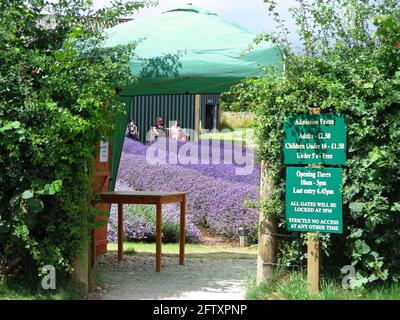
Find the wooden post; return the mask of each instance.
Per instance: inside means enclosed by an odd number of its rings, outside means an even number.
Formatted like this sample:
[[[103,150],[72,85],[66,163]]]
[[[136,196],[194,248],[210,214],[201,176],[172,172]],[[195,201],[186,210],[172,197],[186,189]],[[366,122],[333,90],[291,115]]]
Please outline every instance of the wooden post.
[[[244,230],[243,227],[239,227],[239,246],[241,247],[245,247],[245,235],[243,234]]]
[[[186,195],[183,195],[183,199],[181,203],[180,204],[180,243],[179,260],[179,264],[182,265],[184,264],[184,259],[185,239],[185,225],[186,205]]]
[[[275,264],[277,260],[277,242],[275,232],[276,234],[276,221],[275,216],[260,209],[260,216],[259,220],[260,222],[258,240],[257,274],[257,285],[259,285],[271,277],[275,269]],[[274,186],[273,185],[269,178],[268,170],[268,166],[266,162],[262,160],[261,165],[260,197],[267,200]]]
[[[307,233],[307,287],[309,294],[315,294],[319,292],[320,282],[320,241],[315,238],[315,234],[311,233]],[[320,114],[320,108],[309,108],[310,114],[316,115]],[[309,165],[309,167],[320,167],[320,165]]]
[[[118,261],[121,261],[123,257],[123,241],[124,236],[123,219],[123,205],[122,203],[118,203]]]
[[[307,289],[310,294],[315,294],[319,292],[320,278],[320,241],[314,237],[313,233],[308,233],[307,236],[308,237],[307,242]]]
[[[201,111],[201,95],[197,94],[198,95],[195,95],[195,134],[194,141],[198,141],[200,133],[200,129]]]
[[[86,295],[89,290],[89,281],[90,257],[89,259],[90,251],[89,236],[87,218],[87,213],[84,211],[82,211],[81,216],[81,224],[80,229],[81,235],[80,250],[78,254],[73,261],[74,275],[74,279],[78,285],[79,290],[81,295]]]
[[[159,272],[161,271],[161,260],[162,240],[162,205],[159,201],[156,205],[156,271]]]

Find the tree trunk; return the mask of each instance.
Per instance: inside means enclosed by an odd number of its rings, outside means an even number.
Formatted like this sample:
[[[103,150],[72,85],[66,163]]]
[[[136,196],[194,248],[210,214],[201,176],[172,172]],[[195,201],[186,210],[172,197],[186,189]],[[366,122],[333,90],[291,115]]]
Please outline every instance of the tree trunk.
[[[257,286],[269,279],[273,273],[275,268],[275,264],[277,260],[277,242],[275,232],[276,234],[276,219],[274,215],[266,213],[261,208],[259,222],[260,220],[258,242],[257,274]],[[268,198],[274,186],[269,178],[268,164],[262,160],[261,165],[260,197],[264,199]]]

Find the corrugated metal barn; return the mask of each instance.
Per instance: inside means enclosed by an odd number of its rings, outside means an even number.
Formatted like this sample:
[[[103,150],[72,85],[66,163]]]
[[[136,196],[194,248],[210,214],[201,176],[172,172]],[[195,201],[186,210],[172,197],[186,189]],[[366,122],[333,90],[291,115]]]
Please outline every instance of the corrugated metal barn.
[[[181,128],[192,129],[210,129],[218,128],[218,122],[219,112],[218,110],[219,94],[208,94],[200,95],[200,107],[198,111],[196,109],[196,95],[192,94],[173,94],[169,95],[150,95],[132,96],[129,111],[129,119],[134,120],[138,127],[141,142],[146,143],[146,134],[154,124],[156,117],[160,116],[164,119],[164,123],[167,127],[171,127],[173,120],[179,120]]]

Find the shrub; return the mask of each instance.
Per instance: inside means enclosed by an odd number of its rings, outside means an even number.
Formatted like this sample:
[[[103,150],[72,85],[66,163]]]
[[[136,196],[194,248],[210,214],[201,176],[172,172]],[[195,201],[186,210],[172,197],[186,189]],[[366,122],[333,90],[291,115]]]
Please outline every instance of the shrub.
[[[92,167],[98,140],[108,138],[113,131],[114,116],[123,106],[117,101],[116,88],[131,79],[128,67],[128,58],[132,52],[132,46],[101,50],[98,45],[103,38],[102,33],[104,26],[114,23],[119,16],[126,14],[138,6],[128,2],[124,7],[117,1],[114,7],[95,11],[90,1],[37,1],[9,0],[0,3],[0,228],[0,276],[22,276],[35,283],[43,265],[52,264],[59,274],[73,271],[72,262],[81,252],[87,230],[87,213],[91,219],[94,213],[89,204]],[[93,20],[80,18],[94,14],[98,29],[93,30]],[[43,23],[45,13],[52,13],[52,23]]]
[[[267,0],[271,10],[281,28],[280,36],[264,35],[257,40],[270,39],[276,43],[285,58],[286,74],[271,73],[264,78],[247,81],[233,89],[231,93],[233,97],[240,97],[241,105],[253,110],[257,116],[257,136],[260,158],[266,160],[270,168],[270,174],[276,186],[268,200],[262,202],[265,212],[279,217],[279,233],[284,233],[284,196],[285,184],[282,141],[283,137],[283,124],[287,116],[309,112],[309,107],[319,107],[322,113],[343,113],[347,120],[347,151],[348,160],[344,168],[343,185],[343,195],[344,235],[323,235],[321,240],[327,256],[323,260],[327,265],[339,268],[346,264],[353,264],[358,272],[351,284],[355,287],[378,281],[390,280],[397,282],[400,278],[400,248],[398,240],[400,229],[400,173],[399,169],[400,149],[400,44],[399,40],[400,6],[399,1],[360,1],[356,0],[314,1],[301,1],[292,11],[299,30],[299,38],[303,45],[301,54],[293,48],[285,36],[287,32],[281,19],[274,11],[275,1]],[[294,264],[304,256],[304,246],[298,246],[298,240],[288,241]],[[284,238],[280,238],[281,248],[287,248]],[[343,21],[353,21],[349,27],[343,27]],[[352,9],[341,13],[336,8]],[[281,251],[282,258],[287,259],[286,251]]]

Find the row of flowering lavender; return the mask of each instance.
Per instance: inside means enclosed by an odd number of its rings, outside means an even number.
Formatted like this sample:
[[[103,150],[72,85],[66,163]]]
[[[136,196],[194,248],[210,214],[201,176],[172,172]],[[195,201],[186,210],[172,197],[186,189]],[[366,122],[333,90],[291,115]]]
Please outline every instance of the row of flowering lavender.
[[[178,141],[176,150],[172,150],[173,141],[167,139],[165,147],[157,148],[158,158],[165,158],[167,164],[171,164],[172,154],[181,152],[184,146],[187,151],[197,150],[194,152],[185,154],[185,159],[187,163],[176,162],[176,164],[212,177],[234,182],[238,182],[258,186],[260,174],[260,166],[255,163],[247,174],[241,175],[235,174],[238,167],[244,167],[244,163],[239,164],[237,159],[244,155],[249,159],[254,159],[254,150],[245,147],[239,144],[229,143],[225,141],[211,140],[202,140],[198,143],[190,142],[183,143]],[[130,139],[126,139],[124,143],[123,151],[127,153],[146,156],[148,153],[148,147]],[[231,157],[231,163],[227,163],[227,157]],[[167,154],[162,156],[160,153]]]
[[[187,200],[188,222],[189,227],[188,236],[193,241],[198,241],[198,233],[195,226],[206,227],[220,234],[233,239],[237,238],[239,227],[244,227],[250,235],[254,235],[258,216],[254,209],[245,208],[244,204],[245,200],[255,200],[258,196],[259,166],[256,164],[249,175],[234,175],[240,165],[233,163],[224,163],[223,159],[217,163],[196,163],[196,161],[190,161],[186,164],[182,163],[172,164],[168,160],[163,164],[152,164],[146,159],[150,146],[144,146],[137,142],[127,139],[124,145],[116,188],[122,190],[169,191],[182,191],[187,192]],[[186,150],[194,149],[198,143],[200,152],[209,152],[206,156],[217,152],[221,158],[227,154],[223,144],[210,143],[208,150],[205,142],[193,143],[189,142],[185,144],[179,144],[176,151],[168,147],[156,152],[165,153],[170,156],[172,152],[179,152],[183,146]],[[137,230],[132,231],[132,239],[141,239],[144,233],[151,233],[149,226],[144,227],[143,221],[136,217],[131,228],[138,226]],[[178,223],[179,210],[177,206],[169,206],[169,215]],[[238,152],[251,154],[252,150],[241,148],[233,148],[232,152]],[[188,154],[188,158],[200,157],[199,154],[192,155]],[[110,219],[111,225],[116,222]]]

